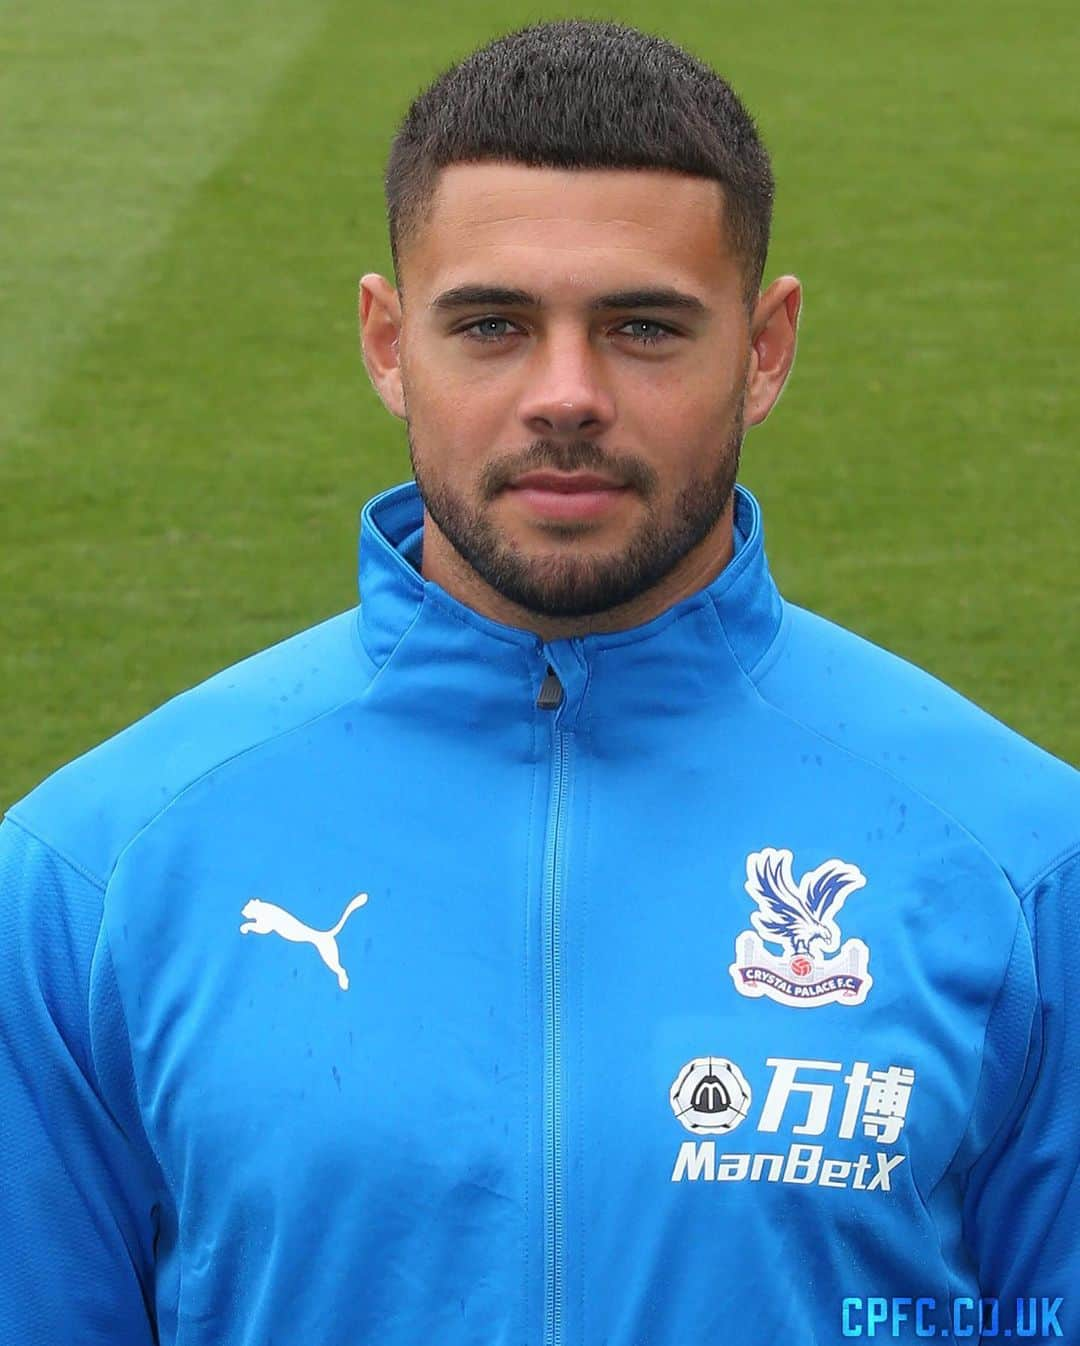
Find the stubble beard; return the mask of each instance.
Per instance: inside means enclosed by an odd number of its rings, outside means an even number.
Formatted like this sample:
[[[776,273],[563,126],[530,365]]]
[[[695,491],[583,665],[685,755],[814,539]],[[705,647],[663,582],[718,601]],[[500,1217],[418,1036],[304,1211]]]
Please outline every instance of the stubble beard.
[[[658,584],[714,530],[731,501],[737,475],[744,432],[741,398],[730,431],[711,474],[694,478],[679,491],[668,520],[662,520],[647,499],[645,515],[623,548],[603,554],[572,550],[572,538],[589,534],[578,526],[547,525],[544,530],[560,540],[544,555],[524,551],[493,525],[491,508],[474,509],[460,492],[429,474],[413,440],[411,423],[406,419],[410,462],[425,508],[452,547],[483,582],[506,599],[533,614],[548,618],[588,618],[632,601]],[[567,446],[538,440],[533,451],[547,455],[536,465],[566,471],[601,469],[594,446],[584,441]]]

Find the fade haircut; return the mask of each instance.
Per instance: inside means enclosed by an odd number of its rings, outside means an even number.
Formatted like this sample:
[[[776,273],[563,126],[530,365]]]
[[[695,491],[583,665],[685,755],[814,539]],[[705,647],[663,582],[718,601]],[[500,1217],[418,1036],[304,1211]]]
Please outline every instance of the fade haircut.
[[[731,87],[709,67],[669,41],[628,26],[599,20],[571,19],[531,24],[492,42],[445,71],[412,102],[391,144],[384,182],[395,278],[403,294],[401,256],[429,216],[442,168],[457,163],[499,161],[559,169],[641,169],[670,170],[713,180],[721,185],[726,240],[743,273],[743,303],[751,313],[761,286],[769,240],[774,190],[770,161],[751,117]]]

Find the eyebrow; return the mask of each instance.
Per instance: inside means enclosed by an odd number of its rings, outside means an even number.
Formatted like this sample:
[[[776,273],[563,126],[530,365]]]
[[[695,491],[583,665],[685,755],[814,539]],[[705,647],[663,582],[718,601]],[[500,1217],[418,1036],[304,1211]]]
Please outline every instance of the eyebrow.
[[[664,309],[700,316],[708,312],[706,305],[696,296],[668,287],[621,290],[598,296],[589,302],[588,309],[592,311],[619,310],[634,310],[643,308]],[[542,309],[546,307],[542,298],[523,290],[475,284],[464,284],[443,292],[430,302],[429,309],[441,312],[452,312],[460,309],[487,306]]]

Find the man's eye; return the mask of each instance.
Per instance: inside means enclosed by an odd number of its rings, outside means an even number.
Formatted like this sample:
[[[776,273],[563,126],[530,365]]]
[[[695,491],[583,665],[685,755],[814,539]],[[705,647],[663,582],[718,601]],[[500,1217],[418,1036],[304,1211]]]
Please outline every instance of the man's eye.
[[[633,319],[623,324],[619,331],[629,327],[637,327],[639,331],[634,340],[643,345],[653,345],[665,340],[673,335],[673,330],[653,320]],[[495,317],[485,317],[460,330],[468,339],[487,344],[498,342],[505,333],[492,331],[493,327],[509,325],[509,320]],[[642,328],[651,329],[651,332],[640,332]]]
[[[652,345],[667,339],[673,335],[673,330],[653,320],[633,319],[622,326],[634,326],[654,329],[655,335],[642,334],[636,338],[642,345]]]
[[[493,326],[497,326],[501,324],[507,324],[509,320],[501,318],[489,317],[477,321],[462,329],[462,334],[466,335],[469,339],[487,343],[498,340],[502,334],[488,331],[480,335],[477,329],[489,329]]]

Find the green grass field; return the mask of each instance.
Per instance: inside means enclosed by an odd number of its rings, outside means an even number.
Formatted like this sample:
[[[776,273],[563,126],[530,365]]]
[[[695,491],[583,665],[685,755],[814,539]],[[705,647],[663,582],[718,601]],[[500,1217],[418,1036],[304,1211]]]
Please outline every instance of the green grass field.
[[[772,153],[779,190],[767,279],[794,271],[806,287],[799,356],[780,405],[745,441],[744,479],[763,501],[771,562],[786,594],[927,667],[1058,756],[1080,760],[1077,605],[1080,522],[1074,442],[1078,421],[1074,172],[1080,126],[1074,91],[1080,36],[1070,4],[815,3],[558,6],[468,2],[444,8],[325,0],[0,0],[0,498],[3,706],[0,805],[9,804],[55,767],[216,669],[354,603],[357,514],[371,494],[410,475],[404,433],[371,391],[357,351],[354,290],[363,271],[391,273],[380,181],[390,138],[412,95],[477,44],[531,20],[573,15],[621,19],[682,42],[726,75],[746,100]]]

